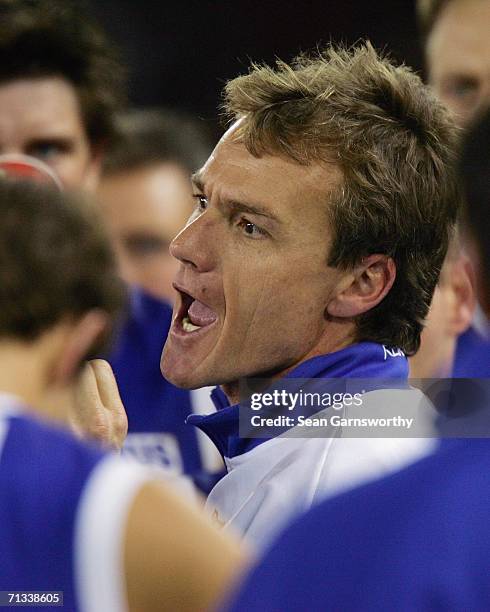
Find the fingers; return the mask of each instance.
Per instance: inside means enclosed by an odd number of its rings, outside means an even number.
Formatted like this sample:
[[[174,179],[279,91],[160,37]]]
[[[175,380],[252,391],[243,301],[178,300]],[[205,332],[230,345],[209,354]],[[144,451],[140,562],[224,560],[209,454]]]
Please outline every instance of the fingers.
[[[109,363],[102,359],[94,359],[87,364],[93,373],[99,397],[103,405],[109,410],[117,412],[123,411],[125,414],[123,405],[112,369]]]
[[[126,412],[120,396],[118,387],[111,367],[107,361],[100,359],[96,359],[88,363],[93,372],[101,404],[106,412],[106,416],[110,423],[111,435],[111,445],[119,449],[121,448],[127,435],[128,425]]]
[[[92,413],[100,402],[100,398],[95,371],[91,364],[85,364],[81,373],[79,379],[76,389],[76,395],[77,413],[82,421],[86,415]]]
[[[85,437],[91,437],[108,446],[118,449],[122,447],[127,434],[128,423],[126,414],[111,367],[105,360],[94,360],[87,364],[81,374],[75,396],[75,407],[72,420],[76,433]]]

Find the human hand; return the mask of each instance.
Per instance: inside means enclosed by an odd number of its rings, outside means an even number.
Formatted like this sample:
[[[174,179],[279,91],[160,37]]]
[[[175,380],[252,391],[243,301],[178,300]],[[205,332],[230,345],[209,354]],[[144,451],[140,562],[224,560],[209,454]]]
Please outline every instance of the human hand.
[[[69,420],[71,428],[79,437],[96,439],[105,446],[120,450],[126,438],[128,426],[127,417],[111,367],[107,361],[100,359],[95,359],[86,364],[77,384],[74,401]]]

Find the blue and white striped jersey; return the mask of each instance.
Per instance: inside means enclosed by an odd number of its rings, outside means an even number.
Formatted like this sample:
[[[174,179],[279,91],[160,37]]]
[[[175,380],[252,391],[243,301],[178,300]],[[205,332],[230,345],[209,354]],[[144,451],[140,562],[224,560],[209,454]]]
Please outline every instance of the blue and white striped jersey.
[[[140,486],[149,479],[148,471],[135,463],[126,461],[80,442],[65,432],[42,422],[25,411],[20,402],[12,396],[0,395],[0,591],[64,591],[64,610],[85,612],[96,610],[120,612],[127,608],[123,580],[122,549],[124,527],[129,506]]]

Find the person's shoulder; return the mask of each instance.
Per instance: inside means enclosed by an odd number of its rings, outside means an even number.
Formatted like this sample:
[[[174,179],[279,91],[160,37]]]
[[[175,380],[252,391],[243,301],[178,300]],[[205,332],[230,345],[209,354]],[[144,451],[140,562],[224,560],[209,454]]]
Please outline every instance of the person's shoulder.
[[[448,607],[459,607],[454,603],[478,598],[477,604],[467,609],[481,609],[482,602],[490,603],[487,577],[480,583],[482,568],[488,568],[490,544],[488,517],[490,506],[490,440],[469,440],[442,445],[440,450],[395,474],[365,485],[323,502],[295,521],[275,542],[256,569],[248,576],[230,609],[234,612],[260,610],[266,600],[270,609],[285,610],[308,609],[378,610],[382,607],[402,610],[426,608],[428,597],[439,597],[438,603],[451,601]],[[439,593],[433,594],[434,575],[439,582]],[[475,581],[481,589],[476,595]]]
[[[432,454],[391,475],[359,487],[322,504],[311,510],[309,521],[321,521],[323,516],[348,512],[353,514],[370,512],[377,515],[384,514],[390,515],[391,509],[396,509],[407,515],[417,508],[427,508],[428,503],[443,508],[451,498],[458,505],[464,507],[469,498],[462,499],[462,491],[467,495],[473,495],[478,499],[483,490],[490,492],[490,439],[471,439],[444,443]],[[490,505],[490,495],[481,502]]]
[[[443,444],[436,452],[393,474],[364,485],[321,503],[295,522],[276,544],[280,556],[287,557],[290,551],[300,548],[308,541],[303,557],[320,560],[326,570],[335,560],[353,564],[379,552],[380,541],[384,541],[383,556],[401,566],[403,558],[408,559],[422,550],[428,551],[439,542],[446,542],[449,533],[453,539],[446,550],[456,556],[479,549],[477,540],[468,533],[475,534],[480,542],[486,540],[490,550],[490,535],[486,526],[490,509],[490,439],[474,439]],[[409,568],[409,573],[415,574],[417,569]],[[432,563],[429,552],[426,564]]]
[[[107,454],[93,443],[80,440],[60,425],[42,420],[33,415],[23,413],[15,415],[10,418],[10,425],[3,452],[6,456],[12,455],[16,457],[19,467],[33,465],[39,470],[44,466],[49,467],[49,471],[62,471],[68,474],[75,466],[87,465],[88,470]],[[72,475],[82,472],[77,469]]]
[[[466,332],[459,337],[457,347],[453,372],[453,377],[469,377],[473,378],[482,377],[480,378],[490,377],[490,339],[484,337],[471,326]]]

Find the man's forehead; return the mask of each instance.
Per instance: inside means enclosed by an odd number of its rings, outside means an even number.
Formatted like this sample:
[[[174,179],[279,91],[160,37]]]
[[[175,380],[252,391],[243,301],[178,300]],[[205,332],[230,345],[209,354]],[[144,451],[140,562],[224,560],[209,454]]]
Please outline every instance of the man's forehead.
[[[237,190],[264,200],[271,198],[275,202],[281,195],[285,197],[308,192],[322,196],[338,185],[342,179],[341,169],[333,163],[319,162],[303,165],[293,160],[277,154],[267,153],[257,157],[251,154],[246,147],[235,135],[233,126],[222,138],[201,170],[194,175],[194,182],[204,189],[230,189]]]
[[[80,114],[78,97],[73,86],[62,78],[54,77],[44,77],[42,78],[20,78],[0,83],[0,102],[2,109],[2,115],[13,114],[19,117],[23,116],[34,124],[48,115],[51,121],[62,120],[69,118],[78,118]]]

